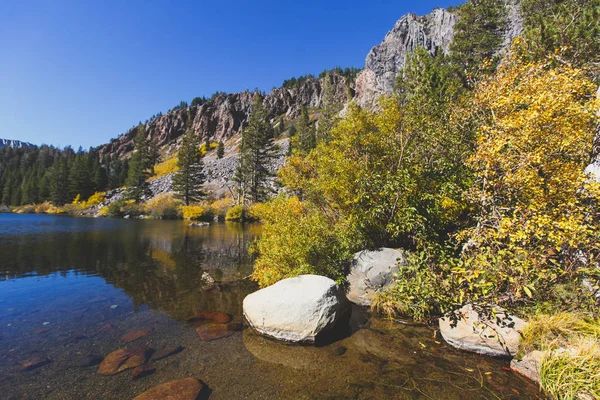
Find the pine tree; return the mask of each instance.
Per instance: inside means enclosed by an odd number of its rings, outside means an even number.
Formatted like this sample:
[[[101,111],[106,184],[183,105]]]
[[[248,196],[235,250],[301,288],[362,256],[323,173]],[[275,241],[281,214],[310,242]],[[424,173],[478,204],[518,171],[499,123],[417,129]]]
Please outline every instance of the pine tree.
[[[484,60],[489,60],[490,64],[480,72],[488,74],[493,72],[499,60],[498,52],[504,39],[504,34],[507,24],[507,8],[504,0],[470,0],[457,8],[458,21],[455,25],[453,40],[450,47],[451,58],[456,67],[457,73],[461,78],[465,87],[472,88],[474,84],[478,80],[476,76]]]
[[[173,177],[173,187],[177,198],[183,200],[186,205],[200,200],[205,194],[201,188],[206,179],[203,169],[203,156],[195,144],[196,135],[189,129],[183,138],[180,150],[179,148],[177,165],[179,169]]]
[[[312,149],[316,147],[316,133],[314,127],[310,124],[310,120],[307,108],[303,105],[301,109],[301,113],[297,127],[297,150],[303,154],[308,154]]]
[[[51,175],[51,200],[54,205],[60,206],[71,201],[68,182],[69,174],[68,166],[66,157],[63,155],[54,163]]]
[[[224,154],[224,144],[222,140],[220,140],[218,144],[217,153],[217,158],[219,159],[223,158]]]
[[[246,129],[242,132],[242,139],[240,147],[240,158],[234,181],[238,183],[238,193],[243,203],[264,201],[271,190],[268,179],[274,175],[271,169],[273,160],[276,158],[279,152],[279,148],[274,142],[274,130],[267,118],[267,111],[259,94],[255,93],[253,100],[252,113],[249,118],[248,125]]]
[[[148,180],[154,174],[154,167],[157,157],[157,151],[155,146],[147,139],[145,131],[144,125],[140,124],[137,129],[137,133],[134,139],[134,152],[131,158],[126,184],[128,188],[126,195],[127,198],[140,202],[142,198],[151,195]]]
[[[88,159],[88,155],[81,150],[77,153],[69,174],[69,195],[70,199],[74,199],[78,194],[82,199],[86,199],[92,194],[93,184],[89,167]]]
[[[341,108],[341,104],[335,99],[335,88],[332,82],[332,77],[328,71],[322,79],[321,98],[322,98],[321,105],[321,117],[319,120],[318,129],[316,135],[316,142],[328,142],[329,140],[331,130],[335,123],[337,114]]]

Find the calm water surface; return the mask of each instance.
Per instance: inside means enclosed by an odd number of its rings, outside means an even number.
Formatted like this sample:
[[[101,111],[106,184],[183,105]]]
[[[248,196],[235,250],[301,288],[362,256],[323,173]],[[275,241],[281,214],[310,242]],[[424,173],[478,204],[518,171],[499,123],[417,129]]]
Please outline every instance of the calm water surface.
[[[252,259],[248,252],[250,243],[259,233],[259,226],[216,224],[206,227],[190,227],[183,221],[123,220],[0,214],[0,399],[130,399],[161,382],[193,376],[203,380],[211,388],[210,399],[531,399],[540,396],[534,385],[510,371],[506,362],[460,352],[444,344],[435,328],[407,325],[367,315],[364,310],[354,309],[351,334],[324,347],[289,346],[260,337],[247,328],[223,339],[203,342],[196,333],[196,323],[189,320],[199,313],[219,311],[230,314],[234,322],[243,322],[241,305],[244,296],[258,288],[247,278],[252,269]],[[129,370],[110,377],[98,375],[98,365],[82,366],[82,360],[89,356],[101,357],[126,346],[145,346],[157,350],[171,346],[183,346],[183,351],[151,363],[153,374],[134,380]],[[148,334],[127,345],[120,339],[123,335],[136,330],[145,330]],[[21,371],[22,364],[35,358],[49,360],[45,365],[28,371]],[[217,282],[212,284],[205,279],[207,272]]]

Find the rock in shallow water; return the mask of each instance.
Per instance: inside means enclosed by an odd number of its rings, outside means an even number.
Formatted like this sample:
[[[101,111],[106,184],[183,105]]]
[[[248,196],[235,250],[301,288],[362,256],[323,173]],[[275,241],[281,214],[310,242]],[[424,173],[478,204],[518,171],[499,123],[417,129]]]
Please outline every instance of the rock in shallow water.
[[[132,400],[197,400],[205,386],[203,382],[194,378],[186,378],[184,379],[169,382],[156,386],[136,397]]]
[[[544,351],[537,351],[537,350],[526,354],[519,360],[513,359],[510,364],[511,369],[533,381],[539,384],[541,383],[540,377],[539,373],[542,359],[547,356],[548,353]]]
[[[492,356],[505,356],[512,357],[517,353],[522,332],[526,325],[524,320],[506,313],[501,309],[497,308],[495,318],[490,318],[477,312],[471,305],[465,305],[460,309],[449,314],[439,320],[440,331],[446,342],[459,349]]]
[[[156,350],[152,355],[150,361],[153,362],[165,358],[183,351],[183,347],[181,346],[172,346],[170,347],[164,347],[166,348]]]
[[[109,354],[101,363],[98,370],[98,374],[110,376],[139,366],[145,364],[152,350],[144,346],[139,346],[139,347],[120,349]]]
[[[144,329],[142,330],[137,330],[131,331],[121,337],[120,340],[126,342],[132,342],[142,337],[144,337],[151,333],[151,329]]]
[[[29,371],[43,366],[48,364],[52,362],[52,361],[46,358],[37,357],[33,359],[25,362],[20,366],[20,370],[23,371]]]
[[[296,277],[282,280],[271,286],[248,295],[243,302],[244,315],[252,327],[261,334],[285,341],[296,342],[314,343],[319,336],[333,329],[339,321],[350,315],[350,305],[341,288],[331,279],[316,275],[303,275]]]
[[[194,315],[194,316],[187,320],[187,322],[192,324],[205,323],[213,323],[222,324],[227,323],[231,321],[231,317],[229,314],[222,312],[202,312]]]
[[[382,248],[374,251],[365,250],[355,254],[353,260],[348,278],[349,286],[348,299],[354,303],[363,306],[370,306],[377,293],[386,288],[393,283],[393,275],[398,272],[397,263],[406,264],[406,260],[402,252],[398,250],[389,248]]]
[[[82,368],[87,367],[94,366],[100,364],[103,360],[103,358],[99,356],[93,355],[87,355],[89,356],[84,356],[78,359],[76,363],[77,366]]]
[[[239,331],[243,328],[241,324],[233,323],[227,324],[208,324],[202,325],[196,328],[197,333],[201,340],[206,341],[210,341],[223,338],[230,336],[237,331]]]
[[[144,365],[137,367],[132,370],[132,379],[135,380],[153,374],[156,370],[155,368],[151,367],[148,365]]]

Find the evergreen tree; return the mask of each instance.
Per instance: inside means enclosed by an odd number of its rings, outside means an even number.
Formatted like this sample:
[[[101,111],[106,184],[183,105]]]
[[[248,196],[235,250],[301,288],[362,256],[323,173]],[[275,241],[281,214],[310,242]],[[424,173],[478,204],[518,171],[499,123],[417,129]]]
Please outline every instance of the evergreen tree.
[[[217,153],[217,158],[219,159],[223,158],[224,154],[224,144],[222,140],[220,140],[218,144]]]
[[[54,205],[61,206],[72,200],[70,196],[68,181],[69,173],[67,158],[64,156],[59,158],[57,162],[54,163],[51,175],[51,200]]]
[[[208,153],[211,149],[210,144],[211,146],[211,143],[209,135],[207,134],[205,138],[205,153]]]
[[[322,80],[323,84],[321,90],[322,97],[321,108],[321,117],[318,123],[318,129],[316,135],[316,141],[321,142],[328,142],[329,140],[331,130],[335,123],[336,117],[341,108],[341,104],[336,100],[335,93],[335,88],[332,82],[332,75],[328,72],[326,72]]]
[[[137,202],[141,201],[143,197],[150,195],[148,179],[154,174],[154,167],[157,157],[157,151],[155,146],[147,139],[145,131],[144,125],[140,124],[137,129],[137,133],[134,139],[134,151],[130,161],[128,174],[126,182],[128,189],[126,193],[127,198],[134,200]]]
[[[274,130],[267,118],[267,111],[259,94],[255,93],[253,100],[252,113],[249,118],[248,126],[242,133],[239,164],[234,179],[238,184],[238,193],[243,203],[264,201],[267,197],[270,191],[268,179],[275,175],[271,170],[273,160],[277,157],[279,150],[278,146],[274,142]]]
[[[92,194],[93,184],[91,177],[91,172],[89,168],[88,155],[81,150],[77,153],[69,174],[69,195],[70,199],[74,199],[78,195],[80,195],[81,199],[86,199]]]
[[[310,124],[310,120],[307,108],[304,104],[301,109],[301,114],[297,126],[297,150],[304,154],[308,154],[312,149],[316,147],[316,133],[314,127]]]
[[[457,12],[458,20],[454,27],[454,36],[450,48],[451,57],[457,72],[461,78],[465,87],[472,88],[477,79],[478,70],[486,74],[493,72],[499,60],[498,52],[504,39],[503,35],[507,24],[507,11],[505,0],[470,0],[458,7]],[[489,60],[490,64],[482,69],[483,60]]]
[[[183,200],[186,205],[200,200],[205,194],[201,188],[206,179],[203,169],[203,156],[195,144],[196,135],[189,129],[183,138],[181,148],[179,149],[177,162],[178,170],[173,177],[173,188],[177,198]]]

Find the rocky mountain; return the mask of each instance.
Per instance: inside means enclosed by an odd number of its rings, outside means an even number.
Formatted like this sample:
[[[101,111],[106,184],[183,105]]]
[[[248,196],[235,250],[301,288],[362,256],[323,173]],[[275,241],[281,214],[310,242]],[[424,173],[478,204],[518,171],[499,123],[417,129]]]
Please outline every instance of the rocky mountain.
[[[402,16],[387,34],[381,43],[373,47],[366,57],[364,70],[357,76],[355,101],[362,107],[372,108],[376,106],[377,100],[381,94],[391,93],[400,70],[404,68],[408,56],[418,47],[423,47],[433,55],[437,51],[441,51],[447,54],[454,35],[454,26],[457,21],[456,14],[444,9],[436,9],[432,12],[424,16],[409,14]],[[502,52],[509,46],[514,38],[522,33],[522,22],[519,12],[521,0],[507,0],[508,16],[508,22]]]
[[[439,8],[424,16],[409,14],[402,16],[387,34],[381,43],[373,47],[366,57],[365,66],[354,82],[336,74],[329,74],[336,100],[345,104],[351,95],[361,107],[374,108],[381,94],[392,92],[398,74],[405,64],[408,55],[421,45],[433,55],[437,50],[447,54],[454,35],[454,26],[457,21],[455,13]],[[146,123],[146,133],[161,147],[168,145],[177,147],[176,139],[183,134],[190,117],[192,129],[202,138],[208,137],[214,140],[227,139],[237,134],[246,125],[252,106],[252,92],[246,91],[241,93],[221,94],[203,104],[182,109],[175,109]],[[264,102],[269,112],[269,118],[274,121],[282,116],[288,119],[294,119],[298,115],[302,104],[315,109],[321,105],[324,80],[310,77],[292,88],[276,88],[264,96]],[[131,129],[126,133],[98,148],[101,155],[110,154],[113,158],[127,155],[133,148],[132,140],[137,130]],[[506,0],[508,9],[508,26],[505,34],[504,49],[509,46],[513,38],[519,35],[522,30],[519,9],[521,0]]]
[[[252,98],[254,94],[249,91],[239,93],[219,94],[213,99],[198,106],[191,106],[187,108],[173,110],[146,123],[145,127],[148,134],[160,147],[171,144],[184,133],[188,122],[188,118],[192,118],[191,125],[192,129],[202,138],[208,137],[212,140],[228,139],[238,133],[247,123],[248,117],[252,111]],[[292,120],[298,116],[302,105],[314,108],[320,107],[322,100],[322,88],[327,78],[320,79],[309,77],[294,88],[278,88],[265,95],[263,100],[272,121],[281,116]],[[123,135],[98,148],[100,155],[122,156],[133,150],[133,139],[137,130],[133,128]],[[348,92],[353,93],[353,83],[348,81],[345,77],[332,73],[329,77],[335,99],[342,104],[348,100]]]
[[[30,147],[34,147],[34,145],[30,143],[17,140],[7,139],[0,139],[0,148],[6,147],[17,148]]]

